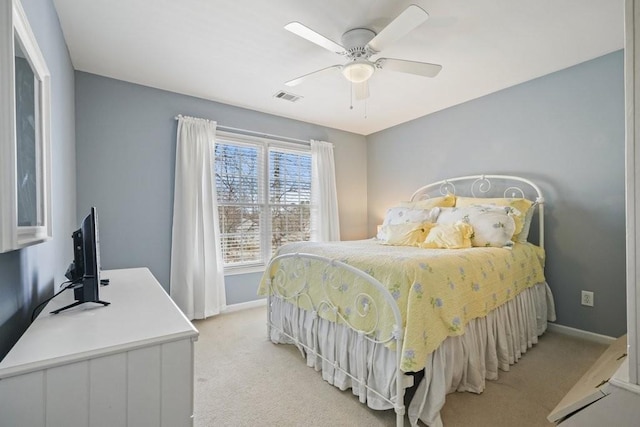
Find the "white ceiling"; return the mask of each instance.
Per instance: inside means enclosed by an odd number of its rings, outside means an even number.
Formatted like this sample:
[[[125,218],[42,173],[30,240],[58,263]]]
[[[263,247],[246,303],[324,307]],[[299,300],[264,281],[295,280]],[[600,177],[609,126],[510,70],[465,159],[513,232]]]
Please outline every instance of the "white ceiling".
[[[78,70],[366,135],[585,61],[622,48],[624,0],[322,0],[54,0],[74,67]],[[350,85],[339,72],[323,76],[290,89],[283,85],[285,81],[331,65],[344,63],[345,59],[282,29],[290,21],[298,21],[339,43],[345,30],[363,26],[378,32],[413,2],[431,15],[427,21],[383,52],[383,56],[441,64],[444,68],[434,79],[382,70],[377,71],[370,80],[370,99],[354,102],[351,110]],[[304,97],[294,104],[273,97],[281,89]]]

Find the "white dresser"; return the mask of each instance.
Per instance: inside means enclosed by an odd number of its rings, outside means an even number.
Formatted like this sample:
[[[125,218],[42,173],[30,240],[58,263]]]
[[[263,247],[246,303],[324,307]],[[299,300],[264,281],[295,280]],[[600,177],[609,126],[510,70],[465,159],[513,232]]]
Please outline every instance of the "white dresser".
[[[110,284],[100,288],[100,299],[112,303],[108,306],[86,303],[55,315],[48,312],[73,302],[73,291],[68,290],[50,302],[0,363],[0,427],[70,427],[163,426],[170,427],[191,426],[193,422],[194,362],[194,345],[199,333],[172,301],[147,268],[104,271],[100,277],[110,279]]]

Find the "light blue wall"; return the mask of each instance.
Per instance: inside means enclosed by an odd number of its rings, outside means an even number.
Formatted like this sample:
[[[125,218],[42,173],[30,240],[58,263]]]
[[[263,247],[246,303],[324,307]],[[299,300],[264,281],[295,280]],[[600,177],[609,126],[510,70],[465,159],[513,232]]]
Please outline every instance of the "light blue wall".
[[[227,305],[237,304],[257,299],[256,292],[256,288],[262,277],[262,273],[252,273],[231,275],[225,276],[225,282]]]
[[[625,294],[625,200],[623,51],[619,51],[596,59],[368,136],[368,191],[369,231],[372,235],[387,207],[399,200],[406,199],[421,185],[452,176],[486,173],[517,174],[540,183],[546,199],[546,222],[547,280],[555,296],[559,324],[617,337],[626,331]],[[595,292],[595,308],[580,306],[580,293],[583,289]]]
[[[72,257],[70,234],[76,227],[75,131],[74,110],[74,73],[55,9],[51,0],[21,0],[26,14],[51,73],[52,98],[51,102],[52,186],[52,210],[53,240],[48,242],[21,250],[0,254],[0,360],[6,354],[28,326],[33,308],[42,300],[52,294],[55,284],[59,285],[64,279],[64,273]]]
[[[76,72],[76,124],[77,143],[78,217],[87,213],[90,206],[95,205],[99,211],[102,267],[106,269],[147,266],[165,288],[169,288],[175,152],[177,124],[173,117],[180,114],[213,119],[221,125],[307,140],[311,138],[334,142],[342,238],[347,239],[365,238],[367,233],[366,192],[366,144],[363,136],[210,101],[151,88],[82,72]],[[226,285],[229,304],[255,300],[259,274],[231,276]]]

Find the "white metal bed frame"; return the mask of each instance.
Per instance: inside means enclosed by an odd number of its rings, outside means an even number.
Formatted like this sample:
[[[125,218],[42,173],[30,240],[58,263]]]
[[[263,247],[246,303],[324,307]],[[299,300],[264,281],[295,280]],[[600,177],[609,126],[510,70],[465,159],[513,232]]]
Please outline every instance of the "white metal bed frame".
[[[384,285],[367,273],[340,261],[313,254],[301,253],[278,255],[269,262],[266,270],[269,274],[268,281],[268,299],[267,327],[268,339],[271,339],[271,330],[275,329],[312,355],[323,360],[393,406],[396,414],[396,427],[403,427],[406,409],[404,403],[405,388],[412,386],[413,378],[405,375],[401,368],[402,347],[404,332],[402,325],[402,316],[394,298]],[[301,342],[298,337],[290,335],[273,323],[272,312],[272,300],[273,296],[295,304],[301,299],[306,299],[313,308],[312,316],[317,333],[318,322],[316,320],[320,311],[333,313],[333,322],[340,322],[372,343],[386,344],[395,341],[396,365],[396,395],[389,399],[367,384],[365,378],[356,378],[340,366],[335,355],[333,361],[319,353],[316,339],[313,348]],[[458,195],[457,190],[468,184],[465,194],[475,197],[488,197],[492,190],[500,184],[502,192],[491,197],[524,198],[535,201],[539,219],[539,246],[544,248],[544,200],[540,188],[530,180],[521,177],[506,175],[472,175],[441,180],[422,187],[415,191],[411,197],[412,201],[423,200],[434,196],[450,194]],[[351,303],[359,317],[376,315],[374,326],[369,330],[362,330],[352,325],[343,314],[346,308],[336,303],[330,296],[329,289],[337,290],[343,283],[352,283],[357,278],[361,278],[370,284],[382,297],[393,314],[394,325],[389,336],[376,336],[376,328],[380,321],[379,314],[382,310],[375,305],[375,300],[366,292],[359,292]],[[323,264],[322,284],[326,298],[314,305],[308,293],[308,282],[293,292],[288,293],[278,285],[279,281],[274,279],[281,275],[290,274],[297,275],[306,274],[312,260]],[[272,274],[272,266],[278,262],[278,270]],[[294,268],[285,273],[283,265]],[[334,327],[334,341],[337,331]]]

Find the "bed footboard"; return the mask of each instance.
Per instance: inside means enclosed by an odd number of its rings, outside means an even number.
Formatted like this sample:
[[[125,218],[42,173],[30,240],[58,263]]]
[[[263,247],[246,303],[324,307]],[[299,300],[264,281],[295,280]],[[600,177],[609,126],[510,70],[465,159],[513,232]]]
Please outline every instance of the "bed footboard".
[[[393,296],[378,280],[366,273],[343,262],[312,254],[297,253],[281,255],[273,258],[267,267],[268,305],[267,324],[268,338],[271,339],[272,328],[276,330],[306,352],[332,365],[334,369],[347,376],[364,388],[392,405],[396,413],[396,426],[403,426],[405,413],[404,396],[405,387],[412,385],[406,383],[404,373],[400,370],[404,332],[401,313]],[[279,323],[274,321],[273,304],[273,296],[311,311],[313,320],[320,317],[345,326],[372,343],[386,345],[395,352],[396,371],[395,396],[388,398],[370,386],[364,376],[357,378],[342,366],[334,354],[333,361],[327,354],[321,354],[316,340],[310,343],[284,331],[279,325],[283,325],[283,318]],[[321,292],[310,293],[311,274],[314,274],[320,284]],[[382,327],[390,318],[394,324],[392,328]],[[318,322],[313,321],[317,332]],[[332,332],[336,334],[337,328]]]

